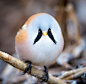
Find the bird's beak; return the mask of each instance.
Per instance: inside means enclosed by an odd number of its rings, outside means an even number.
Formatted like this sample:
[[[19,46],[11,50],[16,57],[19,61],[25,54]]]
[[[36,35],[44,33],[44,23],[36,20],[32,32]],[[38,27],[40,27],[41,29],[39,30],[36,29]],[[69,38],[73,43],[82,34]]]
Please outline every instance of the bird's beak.
[[[43,32],[43,35],[46,36],[47,34],[47,32]]]

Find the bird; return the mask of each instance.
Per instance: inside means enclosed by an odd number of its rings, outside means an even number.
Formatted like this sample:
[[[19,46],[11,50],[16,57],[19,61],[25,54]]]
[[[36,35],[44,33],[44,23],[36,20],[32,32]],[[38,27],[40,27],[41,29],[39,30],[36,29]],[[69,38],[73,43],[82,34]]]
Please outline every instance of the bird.
[[[37,13],[39,14],[35,14],[31,16],[19,30],[17,33],[17,35],[15,37],[15,48],[16,52],[18,55],[19,59],[23,61],[28,64],[28,66],[24,72],[25,74],[29,69],[31,74],[31,64],[38,66],[44,66],[44,67],[46,74],[45,73],[46,77],[44,78],[44,81],[48,81],[48,70],[46,66],[44,65],[47,65],[51,63],[57,59],[57,58],[61,53],[63,49],[64,43],[64,41],[61,29],[58,23],[54,17],[49,14],[45,13]]]

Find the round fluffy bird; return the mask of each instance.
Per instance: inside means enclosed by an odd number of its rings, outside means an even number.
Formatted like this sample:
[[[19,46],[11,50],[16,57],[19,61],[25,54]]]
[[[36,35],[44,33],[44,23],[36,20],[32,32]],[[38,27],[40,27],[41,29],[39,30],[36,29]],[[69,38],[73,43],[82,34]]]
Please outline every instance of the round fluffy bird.
[[[25,74],[30,68],[31,70],[31,65],[29,64],[33,63],[31,64],[36,65],[40,66],[39,65],[43,66],[47,64],[49,64],[54,61],[55,61],[62,51],[64,43],[63,37],[62,34],[60,27],[58,23],[55,19],[55,18],[48,14],[44,13],[39,13],[34,15],[33,15],[27,20],[23,26],[18,32],[15,38],[15,48],[18,55],[20,59],[24,61],[29,63],[28,67],[29,65],[28,69],[25,70]],[[45,67],[44,67],[45,69],[47,68]]]

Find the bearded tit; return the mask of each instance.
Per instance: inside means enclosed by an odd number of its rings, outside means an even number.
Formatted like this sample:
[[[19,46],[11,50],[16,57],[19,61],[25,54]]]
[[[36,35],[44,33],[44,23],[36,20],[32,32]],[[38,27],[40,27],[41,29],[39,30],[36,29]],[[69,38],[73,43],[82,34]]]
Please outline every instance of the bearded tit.
[[[64,44],[64,42],[61,30],[59,25],[57,21],[50,15],[46,13],[40,13],[33,15],[29,18],[18,32],[15,38],[15,48],[18,55],[20,59],[29,64],[28,65],[28,66],[24,72],[25,74],[29,69],[31,74],[31,64],[39,66],[44,66],[45,70],[44,70],[46,73],[46,78],[44,78],[44,81],[47,81],[48,79],[48,71],[46,67],[46,66],[43,65],[49,64],[54,61],[55,61],[62,51]]]

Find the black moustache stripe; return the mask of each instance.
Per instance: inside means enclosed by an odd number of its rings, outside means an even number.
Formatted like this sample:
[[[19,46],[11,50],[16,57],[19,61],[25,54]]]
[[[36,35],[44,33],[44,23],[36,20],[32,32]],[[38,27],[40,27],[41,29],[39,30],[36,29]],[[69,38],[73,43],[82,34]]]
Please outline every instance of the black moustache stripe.
[[[37,36],[35,39],[33,44],[35,44],[42,36],[42,32],[40,28]]]
[[[52,34],[50,28],[47,33],[48,33],[48,35],[52,41],[56,44],[57,43],[54,38]]]
[[[35,44],[42,36],[42,30],[40,28],[37,36],[35,39],[33,44]],[[51,32],[51,29],[49,29],[47,33],[51,40],[56,44],[57,43],[54,38]]]

